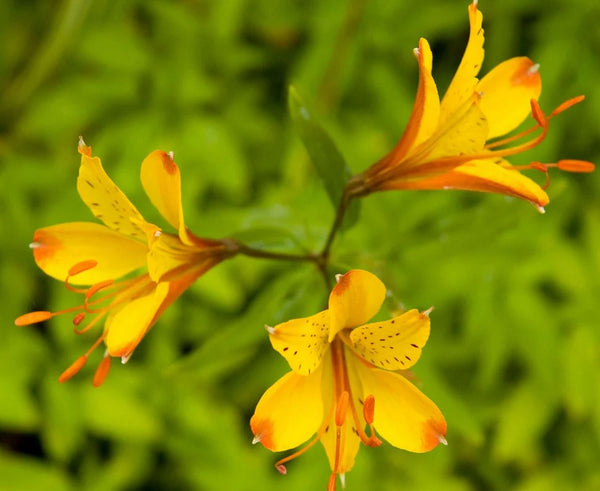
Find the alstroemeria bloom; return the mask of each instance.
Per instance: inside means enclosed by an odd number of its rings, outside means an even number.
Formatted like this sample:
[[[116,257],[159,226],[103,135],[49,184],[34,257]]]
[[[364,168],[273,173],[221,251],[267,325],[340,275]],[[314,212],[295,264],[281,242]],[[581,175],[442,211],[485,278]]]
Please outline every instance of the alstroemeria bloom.
[[[576,160],[561,160],[555,163],[544,164],[537,162],[521,166],[512,166],[505,158],[525,151],[539,144],[546,136],[550,119],[583,99],[583,95],[567,101],[546,116],[537,103],[541,90],[541,80],[537,66],[528,57],[516,57],[499,64],[480,80],[476,78],[484,58],[484,31],[482,27],[482,15],[475,0],[469,7],[470,34],[465,52],[456,73],[441,102],[432,74],[432,55],[428,42],[421,38],[415,51],[420,71],[419,83],[415,102],[409,122],[399,142],[391,152],[360,175],[355,176],[350,184],[350,194],[358,196],[381,190],[404,189],[457,189],[499,193],[528,200],[542,211],[549,199],[542,187],[520,173],[521,169],[536,169],[547,174],[549,166],[572,172],[590,172],[595,168],[592,163]],[[505,137],[524,121],[530,113],[535,118],[534,126],[516,135]]]
[[[105,225],[85,222],[64,223],[40,229],[35,232],[31,246],[36,263],[46,274],[63,281],[68,289],[85,297],[80,305],[57,312],[39,311],[28,313],[18,318],[15,323],[20,326],[41,322],[60,314],[74,313],[73,323],[77,333],[84,333],[104,320],[103,332],[87,353],[74,362],[58,379],[62,382],[69,379],[84,366],[91,352],[103,342],[106,346],[105,355],[96,372],[93,383],[97,386],[103,382],[109,370],[111,357],[119,357],[126,362],[140,341],[167,307],[176,299],[202,274],[232,253],[231,244],[225,241],[202,239],[191,233],[185,226],[181,202],[180,172],[171,154],[158,150],[150,153],[141,165],[141,180],[147,196],[169,224],[177,230],[177,235],[166,233],[156,226],[146,221],[124,194],[106,174],[98,157],[92,157],[91,149],[80,139],[79,150],[81,158],[77,187],[80,197],[93,213]],[[86,285],[88,288],[78,288],[72,285]]]
[[[297,447],[315,435],[310,443],[295,453],[277,462],[276,467],[282,473],[287,472],[283,464],[304,452],[320,440],[326,451],[332,471],[328,489],[335,489],[336,474],[343,480],[345,473],[351,469],[361,441],[370,447],[382,444],[373,430],[395,447],[415,452],[426,452],[445,442],[446,422],[438,407],[403,376],[395,371],[408,369],[417,362],[430,333],[429,313],[412,310],[390,320],[366,324],[379,310],[385,298],[386,288],[377,277],[367,271],[353,270],[340,276],[330,295],[328,309],[310,317],[297,319],[267,328],[272,346],[286,359],[292,369],[267,390],[258,403],[250,422],[255,443],[260,442],[271,451],[282,451]]]

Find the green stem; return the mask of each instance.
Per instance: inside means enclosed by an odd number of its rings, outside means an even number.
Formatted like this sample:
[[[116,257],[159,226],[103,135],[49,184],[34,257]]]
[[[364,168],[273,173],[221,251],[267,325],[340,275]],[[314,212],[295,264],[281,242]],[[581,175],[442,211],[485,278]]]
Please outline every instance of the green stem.
[[[274,252],[256,249],[236,241],[235,245],[236,253],[251,257],[286,261],[307,262],[313,262],[317,263],[319,259],[315,254],[294,254]]]

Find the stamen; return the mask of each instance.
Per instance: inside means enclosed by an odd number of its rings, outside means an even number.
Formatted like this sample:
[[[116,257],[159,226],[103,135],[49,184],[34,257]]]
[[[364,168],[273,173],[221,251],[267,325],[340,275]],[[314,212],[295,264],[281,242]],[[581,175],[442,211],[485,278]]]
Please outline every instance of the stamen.
[[[332,472],[332,474],[330,476],[329,483],[328,481],[327,491],[335,491],[336,487],[336,475],[338,475],[334,472]]]
[[[595,170],[595,165],[592,163],[587,161],[568,159],[557,161],[557,167],[561,170],[569,172],[580,173],[587,173],[591,172]]]
[[[287,470],[285,466],[281,464],[277,465],[276,463],[276,468],[280,474],[285,475],[287,474]]]
[[[344,423],[349,405],[349,394],[346,390],[340,396],[337,403],[336,407],[335,422],[336,426],[341,427]]]
[[[51,318],[54,314],[48,311],[33,311],[20,316],[14,321],[15,325],[21,327],[45,321]]]
[[[555,116],[568,109],[574,105],[579,103],[583,101],[585,99],[585,95],[581,95],[570,99],[562,103],[555,109],[551,112],[550,117],[551,117]]]
[[[374,412],[375,400],[373,395],[369,394],[364,400],[363,409],[363,415],[366,422],[369,425],[373,424],[374,418]]]
[[[59,383],[64,383],[78,373],[83,367],[86,363],[88,358],[87,354],[80,357],[69,367],[60,375],[58,379]]]
[[[72,321],[75,326],[78,326],[82,321],[85,318],[86,314],[82,312],[78,314],[73,318],[73,321]]]
[[[107,351],[106,351],[102,360],[98,366],[94,375],[92,383],[93,387],[98,387],[102,385],[106,378],[110,370],[111,361],[111,357],[109,355]]]
[[[541,127],[547,126],[547,119],[539,104],[536,99],[531,99],[530,103],[531,107],[532,115]]]
[[[82,261],[76,264],[70,268],[68,272],[68,276],[74,276],[97,266],[97,261],[93,260],[85,260],[87,261]]]

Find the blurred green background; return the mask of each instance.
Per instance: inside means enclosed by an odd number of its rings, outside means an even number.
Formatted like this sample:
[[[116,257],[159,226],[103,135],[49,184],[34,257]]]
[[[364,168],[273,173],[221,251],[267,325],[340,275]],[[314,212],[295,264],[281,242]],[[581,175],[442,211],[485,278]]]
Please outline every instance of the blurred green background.
[[[421,35],[433,44],[435,76],[442,93],[460,60],[468,32],[466,0],[285,1],[260,0],[8,1],[0,2],[0,168],[2,341],[0,345],[0,489],[89,490],[276,490],[325,489],[330,469],[320,445],[289,465],[284,477],[271,466],[279,456],[252,444],[248,421],[262,392],[289,368],[270,347],[263,326],[320,310],[328,294],[313,267],[236,257],[212,270],[166,312],[126,366],[115,365],[101,389],[90,386],[99,353],[75,379],[59,385],[56,377],[94,341],[96,335],[74,336],[70,319],[57,318],[40,327],[16,328],[12,320],[28,310],[67,308],[79,300],[37,269],[27,246],[36,228],[61,222],[93,219],[76,193],[77,136],[82,134],[113,178],[148,219],[162,223],[144,195],[138,178],[140,161],[153,149],[173,150],[183,176],[184,206],[189,227],[201,237],[239,236],[257,246],[293,253],[320,248],[334,212],[287,114],[286,87],[292,82],[314,110],[356,173],[391,149],[405,126],[413,101],[418,76],[412,50]],[[414,371],[422,390],[440,406],[448,421],[448,446],[420,456],[389,447],[362,448],[347,479],[347,490],[600,490],[600,307],[600,177],[553,172],[546,215],[540,215],[529,204],[500,196],[455,192],[401,192],[376,194],[362,201],[362,219],[334,244],[332,274],[360,267],[378,274],[393,293],[386,309],[435,306],[430,340]],[[577,158],[600,162],[600,29],[600,6],[596,0],[481,0],[487,44],[483,73],[510,56],[527,55],[542,65],[542,107],[548,110],[568,98],[585,92],[587,100],[554,120],[547,141],[516,162]]]

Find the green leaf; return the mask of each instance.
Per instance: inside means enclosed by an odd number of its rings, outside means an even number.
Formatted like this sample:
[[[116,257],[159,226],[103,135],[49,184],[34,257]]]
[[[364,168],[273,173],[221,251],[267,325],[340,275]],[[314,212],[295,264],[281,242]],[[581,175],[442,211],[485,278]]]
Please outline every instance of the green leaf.
[[[289,87],[288,104],[291,117],[303,143],[335,209],[339,206],[345,185],[352,175],[350,170],[344,158],[329,135],[316,119],[293,85]],[[354,200],[347,212],[344,222],[346,228],[355,223],[359,214],[358,201]]]

